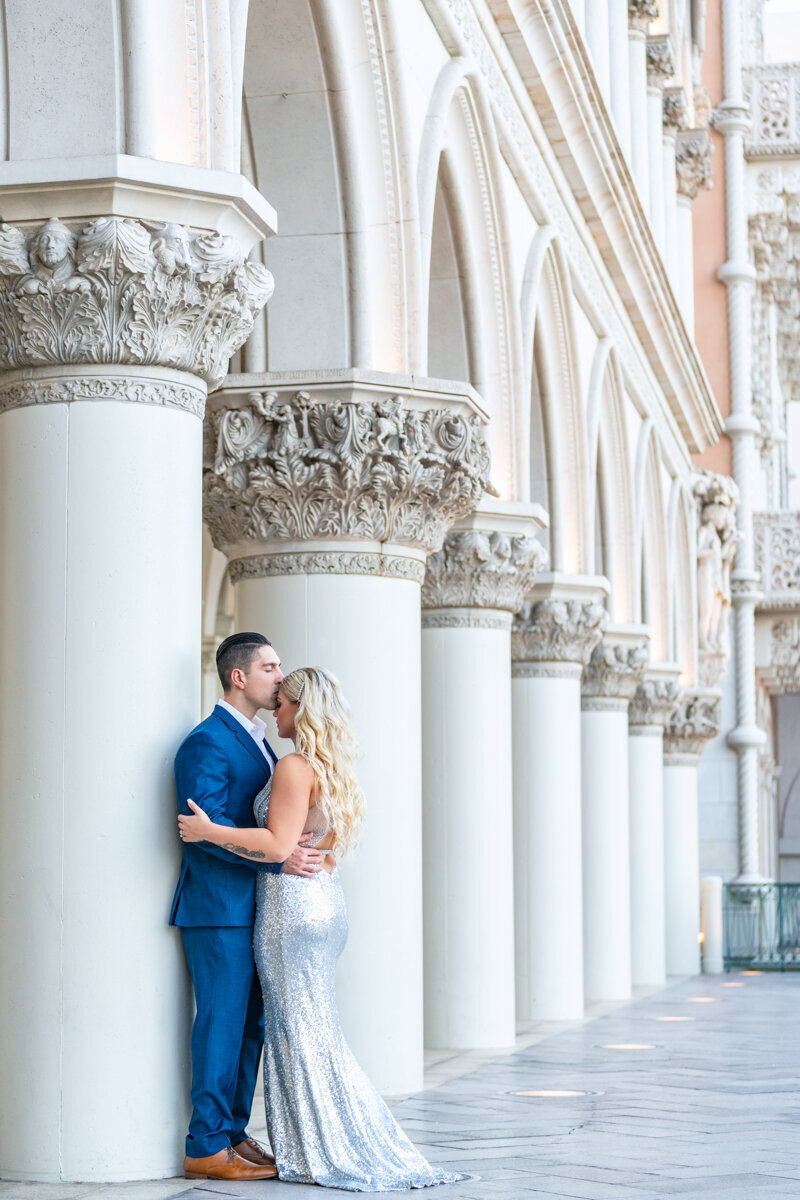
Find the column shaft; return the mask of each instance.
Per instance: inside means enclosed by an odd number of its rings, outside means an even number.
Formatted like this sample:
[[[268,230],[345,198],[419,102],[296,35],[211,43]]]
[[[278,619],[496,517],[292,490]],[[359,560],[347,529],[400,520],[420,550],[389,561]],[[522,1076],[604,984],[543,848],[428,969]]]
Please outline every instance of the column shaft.
[[[659,725],[639,725],[630,727],[628,744],[630,807],[630,892],[631,914],[631,966],[633,986],[658,986],[665,981],[665,942],[662,729]]]
[[[180,1128],[187,1116],[189,998],[178,936],[166,926],[179,861],[171,764],[174,751],[198,715],[201,422],[192,414],[152,405],[89,401],[15,408],[0,415],[0,672],[3,694],[0,704],[0,878],[4,890],[0,910],[0,1054],[4,1065],[0,1080],[0,1176],[19,1179],[124,1180],[174,1175],[180,1166]]]
[[[661,85],[648,85],[647,94],[647,126],[650,211],[650,222],[654,237],[663,258],[665,254],[665,212],[663,162],[664,157],[662,132],[663,124],[663,89]]]
[[[513,883],[510,860],[512,848],[510,614],[472,612],[476,627],[424,627],[422,633],[423,817],[424,901],[425,1041],[427,1046],[467,1048],[512,1046],[514,1041],[514,924]],[[479,627],[493,615],[499,627]]]
[[[519,1019],[576,1019],[583,1015],[583,946],[581,813],[580,706],[580,664],[543,664],[517,665],[513,682],[514,864],[517,954],[517,1002]]]
[[[620,143],[626,154],[630,157],[631,137],[628,30],[628,0],[608,0],[609,67],[611,108]]]
[[[697,758],[691,755],[667,754],[664,759],[664,859],[666,930],[666,970],[668,975],[696,975],[700,969],[700,950],[698,938],[700,924]]]
[[[595,75],[601,91],[607,104],[610,100],[609,41],[610,30],[609,19],[609,0],[591,0],[587,7],[585,16],[586,36],[592,59]]]
[[[629,103],[631,134],[630,145],[631,167],[643,207],[649,213],[650,203],[649,180],[647,112],[646,41],[645,33],[632,27],[629,32]]]
[[[662,146],[663,160],[663,174],[664,242],[663,254],[668,277],[676,295],[680,300],[678,263],[679,251],[678,239],[675,146],[675,138],[673,129],[665,127]]]
[[[677,197],[676,212],[676,227],[678,247],[678,294],[683,317],[691,336],[694,336],[694,272],[692,203],[689,197],[681,195]]]

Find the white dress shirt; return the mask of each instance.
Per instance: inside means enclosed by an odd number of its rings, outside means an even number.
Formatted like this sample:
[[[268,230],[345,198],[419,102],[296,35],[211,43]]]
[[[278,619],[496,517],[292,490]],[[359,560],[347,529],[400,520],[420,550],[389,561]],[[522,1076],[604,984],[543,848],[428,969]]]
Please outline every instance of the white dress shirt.
[[[265,741],[266,724],[257,715],[251,720],[222,698],[217,703],[217,707],[223,708],[236,719],[245,730],[249,733],[274,771],[277,760],[268,750]]]

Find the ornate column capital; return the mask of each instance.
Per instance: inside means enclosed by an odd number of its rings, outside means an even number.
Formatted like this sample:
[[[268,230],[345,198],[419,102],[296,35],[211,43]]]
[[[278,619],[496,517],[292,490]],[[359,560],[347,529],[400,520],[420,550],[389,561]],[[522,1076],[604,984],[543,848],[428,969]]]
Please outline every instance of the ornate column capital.
[[[583,675],[582,684],[582,707],[586,710],[613,710],[626,709],[643,677],[649,658],[649,634],[641,627],[617,627],[605,630],[602,642],[594,648]]]
[[[655,671],[647,671],[643,680],[638,685],[629,706],[628,712],[629,724],[632,732],[645,731],[651,729],[658,733],[665,728],[676,709],[680,694],[680,689],[676,678],[666,677]]]
[[[628,0],[629,28],[637,32],[646,33],[650,22],[656,19],[660,12],[657,0]]]
[[[441,549],[428,557],[422,593],[423,628],[492,625],[510,628],[511,615],[521,608],[547,558],[547,551],[533,534],[540,523],[532,514],[526,517],[499,514],[516,506],[485,505],[480,512],[473,513],[447,532]],[[536,506],[524,506],[533,510]]]
[[[647,81],[649,86],[663,87],[668,79],[672,78],[675,74],[675,63],[670,38],[664,34],[647,36],[646,51]]]
[[[583,666],[602,637],[608,622],[608,614],[602,603],[595,599],[583,602],[575,599],[546,598],[526,605],[514,620],[512,631],[512,645],[513,673],[515,677],[538,676],[563,676],[579,678]]]
[[[719,733],[721,725],[721,693],[714,690],[689,688],[681,690],[676,708],[665,727],[664,736],[664,752],[667,765],[695,764],[708,741]]]
[[[465,403],[443,393],[437,396],[410,386],[395,393],[375,384],[376,373],[370,373],[371,384],[337,378],[335,386],[266,390],[220,397],[221,406],[208,414],[205,470],[205,514],[215,545],[230,557],[233,580],[277,573],[373,573],[422,579],[425,553],[440,549],[448,527],[475,507],[485,490],[490,490],[489,457],[481,417]]]
[[[713,150],[710,134],[707,128],[679,130],[676,136],[676,166],[677,188],[679,194],[692,200],[703,190],[712,187],[712,174],[711,161]]]
[[[119,399],[193,407],[202,414],[203,387],[180,403],[166,394],[176,391],[174,380],[158,386],[153,368],[166,368],[186,374],[188,391],[197,376],[213,388],[225,375],[231,354],[248,338],[255,318],[272,293],[273,278],[261,264],[247,261],[236,239],[216,233],[195,233],[177,224],[148,225],[128,218],[103,217],[71,226],[53,217],[32,231],[0,224],[0,370],[9,372],[0,383],[0,408],[84,398]],[[45,368],[31,378],[30,368]]]
[[[665,88],[663,96],[663,126],[665,135],[674,137],[678,131],[686,129],[688,121],[688,103],[685,90],[682,86]]]

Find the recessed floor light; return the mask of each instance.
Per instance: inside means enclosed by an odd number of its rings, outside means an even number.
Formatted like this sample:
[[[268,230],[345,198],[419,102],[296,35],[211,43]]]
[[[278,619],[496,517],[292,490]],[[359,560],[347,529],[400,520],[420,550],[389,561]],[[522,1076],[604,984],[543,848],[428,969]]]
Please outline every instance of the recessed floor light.
[[[719,998],[712,997],[706,996],[697,996],[693,997],[688,997],[689,1002],[698,1003],[709,1003],[718,1002]]]
[[[759,976],[763,974],[763,971],[759,970],[744,970],[739,973],[744,976]]]
[[[724,982],[721,986],[728,988],[741,988],[747,985],[742,981],[731,981],[729,982]]]
[[[614,1050],[650,1050],[658,1048],[654,1045],[650,1044],[620,1043],[622,1044],[604,1044],[599,1048]]]
[[[537,1090],[530,1090],[518,1091],[503,1093],[521,1097],[550,1098],[568,1098],[588,1096],[597,1096],[605,1093],[594,1090],[567,1090],[545,1089],[539,1089]]]
[[[690,1016],[678,1015],[670,1015],[666,1016],[662,1016],[655,1018],[659,1021],[666,1022],[678,1022],[693,1021],[696,1019]]]

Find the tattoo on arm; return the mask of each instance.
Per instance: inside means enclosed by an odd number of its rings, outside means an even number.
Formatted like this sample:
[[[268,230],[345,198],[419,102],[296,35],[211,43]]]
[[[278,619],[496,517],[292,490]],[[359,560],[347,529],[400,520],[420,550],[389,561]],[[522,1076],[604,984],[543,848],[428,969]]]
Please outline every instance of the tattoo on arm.
[[[265,853],[259,850],[250,850],[240,845],[232,843],[227,843],[222,847],[231,852],[239,855],[245,857],[258,860],[264,860],[266,857]]]

